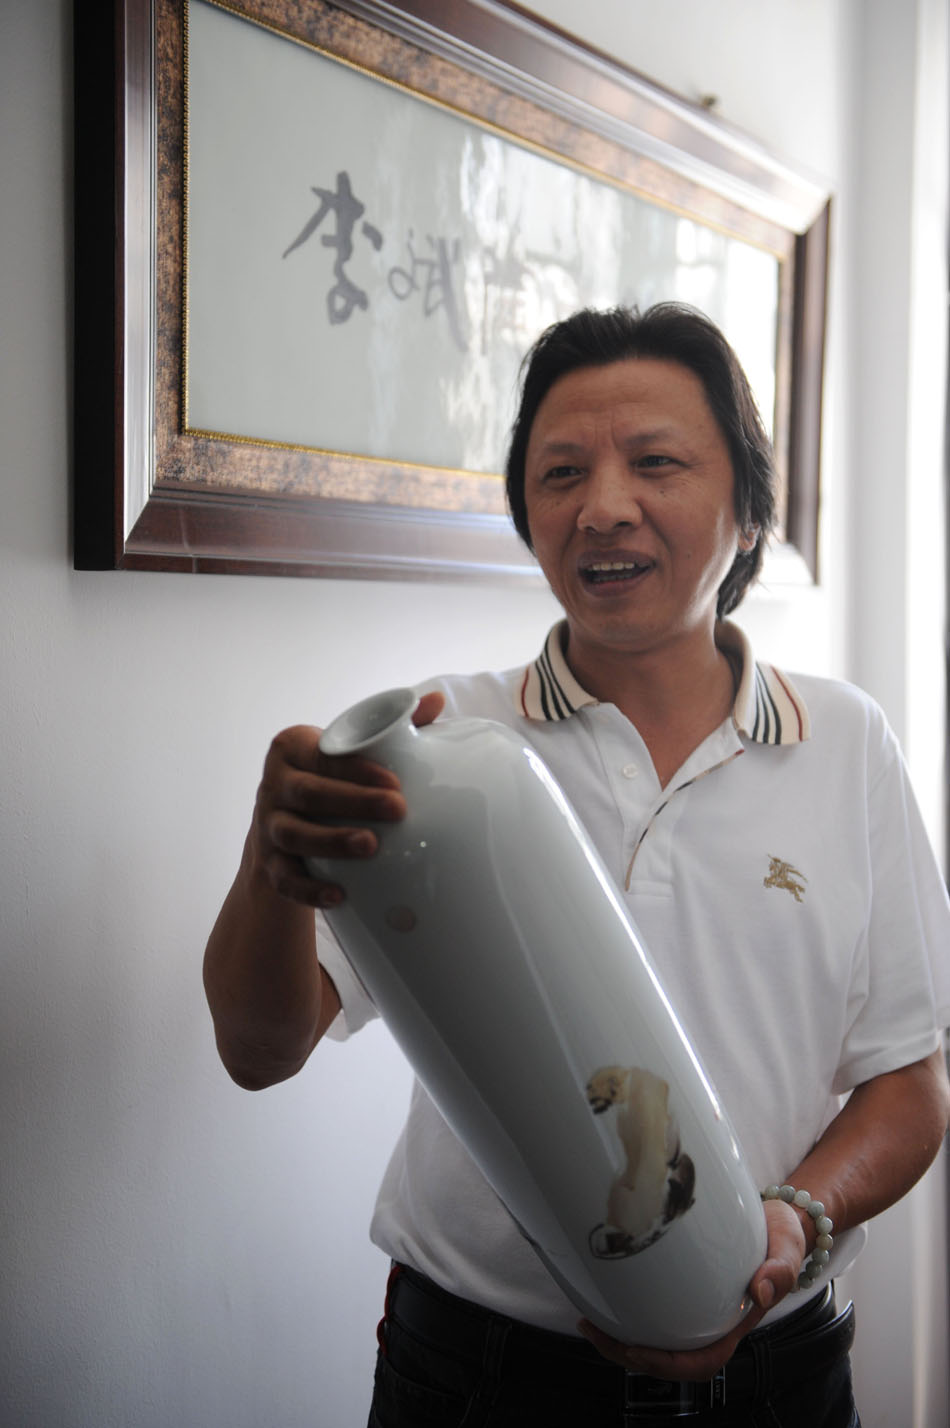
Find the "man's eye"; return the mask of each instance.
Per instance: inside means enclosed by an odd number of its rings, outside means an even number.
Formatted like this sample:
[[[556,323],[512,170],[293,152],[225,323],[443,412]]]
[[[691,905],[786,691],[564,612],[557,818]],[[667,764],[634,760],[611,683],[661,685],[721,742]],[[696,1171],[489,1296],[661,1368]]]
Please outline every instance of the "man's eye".
[[[672,458],[666,456],[658,453],[651,453],[642,457],[638,458],[637,464],[648,469],[661,469],[673,464]]]
[[[579,475],[579,468],[572,465],[560,465],[548,469],[544,474],[543,480],[550,481],[568,480]]]

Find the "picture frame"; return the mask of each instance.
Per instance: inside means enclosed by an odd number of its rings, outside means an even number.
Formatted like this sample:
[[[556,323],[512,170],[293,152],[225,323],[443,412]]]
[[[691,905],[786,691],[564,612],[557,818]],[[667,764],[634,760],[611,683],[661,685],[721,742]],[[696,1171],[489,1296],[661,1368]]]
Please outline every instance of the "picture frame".
[[[195,421],[197,329],[215,265],[197,262],[201,224],[213,233],[218,212],[206,181],[194,190],[199,145],[188,127],[202,113],[191,29],[222,17],[254,46],[290,41],[309,59],[341,66],[341,83],[387,85],[397,105],[428,105],[422,124],[459,126],[468,150],[473,134],[527,153],[562,189],[590,183],[681,220],[776,259],[773,430],[781,481],[779,549],[812,580],[817,576],[820,425],[830,196],[820,182],[787,166],[695,104],[676,97],[508,0],[309,0],[305,6],[290,0],[114,0],[113,7],[76,6],[76,324],[74,554],[75,568],[532,583],[542,577],[509,525],[500,475],[390,449],[386,430],[372,453],[323,443],[320,411],[313,415],[314,434],[284,436],[280,421],[264,434]],[[333,236],[318,211],[300,233],[312,239],[311,257],[327,259]],[[229,337],[221,337],[202,368],[212,385],[228,367]],[[224,401],[233,395],[228,375],[216,382]],[[586,291],[568,272],[570,295]]]

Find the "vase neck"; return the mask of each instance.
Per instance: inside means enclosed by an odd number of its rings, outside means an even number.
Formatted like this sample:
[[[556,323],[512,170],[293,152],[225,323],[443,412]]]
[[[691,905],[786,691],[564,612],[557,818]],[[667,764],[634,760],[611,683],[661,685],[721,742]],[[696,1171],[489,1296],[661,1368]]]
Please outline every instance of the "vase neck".
[[[412,689],[398,688],[377,694],[353,706],[335,719],[324,732],[320,741],[321,751],[332,756],[358,753],[393,769],[402,760],[411,755],[414,741],[419,735],[410,718],[418,703],[418,697]]]

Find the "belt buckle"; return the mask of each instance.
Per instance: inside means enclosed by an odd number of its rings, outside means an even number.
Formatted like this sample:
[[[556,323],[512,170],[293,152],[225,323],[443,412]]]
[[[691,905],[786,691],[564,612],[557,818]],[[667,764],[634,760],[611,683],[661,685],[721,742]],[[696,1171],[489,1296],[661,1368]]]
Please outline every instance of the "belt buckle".
[[[683,1382],[662,1380],[629,1371],[625,1372],[624,1398],[625,1428],[629,1428],[655,1420],[658,1424],[672,1419],[689,1417],[709,1409],[725,1406],[725,1371],[723,1367],[707,1382]]]

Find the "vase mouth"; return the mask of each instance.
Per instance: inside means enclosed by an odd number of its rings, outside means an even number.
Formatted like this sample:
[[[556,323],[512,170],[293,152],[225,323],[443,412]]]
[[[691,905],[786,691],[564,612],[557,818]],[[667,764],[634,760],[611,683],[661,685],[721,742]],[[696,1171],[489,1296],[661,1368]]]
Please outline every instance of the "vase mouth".
[[[405,687],[388,690],[369,697],[352,706],[332,721],[320,737],[320,751],[332,757],[360,752],[372,746],[400,725],[407,724],[419,701],[419,697],[413,689]]]

